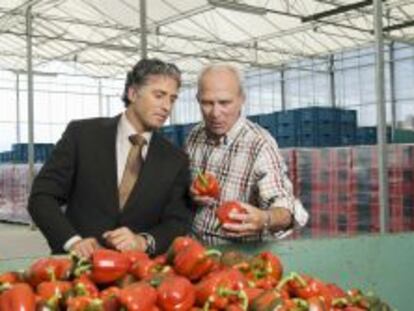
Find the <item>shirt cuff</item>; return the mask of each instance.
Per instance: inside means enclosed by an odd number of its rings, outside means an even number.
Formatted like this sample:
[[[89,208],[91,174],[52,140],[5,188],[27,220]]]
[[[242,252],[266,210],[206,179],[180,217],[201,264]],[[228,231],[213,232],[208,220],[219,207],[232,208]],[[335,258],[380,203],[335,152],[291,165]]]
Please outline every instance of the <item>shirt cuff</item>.
[[[83,239],[80,237],[82,236],[76,235],[70,238],[70,239],[66,241],[63,247],[63,249],[67,252],[69,252],[72,246],[77,242]]]
[[[147,246],[145,252],[149,254],[149,255],[153,255],[155,254],[156,244],[154,237],[151,234],[143,232],[138,234],[141,236],[145,239]]]

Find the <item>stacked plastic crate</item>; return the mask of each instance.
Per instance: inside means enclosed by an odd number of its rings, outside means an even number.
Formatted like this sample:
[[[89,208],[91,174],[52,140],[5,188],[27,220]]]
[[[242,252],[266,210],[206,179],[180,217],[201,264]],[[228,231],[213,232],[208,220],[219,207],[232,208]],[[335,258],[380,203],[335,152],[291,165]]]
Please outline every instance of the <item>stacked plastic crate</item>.
[[[292,147],[297,146],[297,137],[299,129],[299,114],[298,110],[289,110],[285,111],[277,112],[276,115],[277,124],[276,129],[276,139],[278,144],[281,148]]]
[[[338,111],[339,133],[339,145],[342,146],[355,145],[356,141],[357,118],[357,114],[355,110],[350,110],[340,109]]]
[[[311,107],[298,110],[299,116],[299,122],[298,126],[299,130],[298,141],[298,146],[309,147],[315,147],[338,146],[340,145],[339,118],[339,110],[328,107]]]
[[[377,127],[373,126],[368,126],[366,127],[357,127],[356,132],[356,144],[359,145],[373,145],[377,144]],[[391,142],[392,140],[392,132],[390,127],[386,127],[386,134],[387,142]]]

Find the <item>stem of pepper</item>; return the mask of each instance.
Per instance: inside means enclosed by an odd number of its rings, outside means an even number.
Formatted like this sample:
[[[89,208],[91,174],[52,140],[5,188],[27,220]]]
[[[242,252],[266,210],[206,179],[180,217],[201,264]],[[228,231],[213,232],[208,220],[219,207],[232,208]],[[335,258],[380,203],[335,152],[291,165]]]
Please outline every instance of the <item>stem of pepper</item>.
[[[208,181],[205,176],[201,171],[200,169],[197,169],[197,177],[200,181],[202,183],[203,187],[207,188],[208,186]]]

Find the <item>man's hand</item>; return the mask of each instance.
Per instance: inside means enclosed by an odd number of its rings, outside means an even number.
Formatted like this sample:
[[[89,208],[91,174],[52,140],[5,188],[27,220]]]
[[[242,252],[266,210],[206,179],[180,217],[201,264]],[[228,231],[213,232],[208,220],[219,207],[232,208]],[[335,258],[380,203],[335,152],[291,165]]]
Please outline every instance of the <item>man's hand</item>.
[[[197,205],[202,206],[214,206],[214,204],[218,201],[214,198],[209,196],[200,196],[194,187],[192,186],[190,189],[190,193],[193,200]]]
[[[95,238],[84,238],[74,243],[70,248],[70,252],[74,252],[77,256],[84,258],[89,259],[91,255],[96,249],[101,248],[101,246]]]
[[[147,244],[145,238],[132,232],[129,228],[125,227],[121,227],[111,231],[108,231],[103,234],[103,238],[105,239],[108,245],[119,251],[136,250],[146,252]]]
[[[268,210],[263,210],[246,203],[239,202],[241,206],[245,209],[246,213],[232,213],[228,216],[239,223],[233,223],[224,224],[222,228],[227,231],[229,236],[238,237],[252,235],[261,232],[263,232],[265,228],[271,231],[278,230],[285,230],[292,225],[292,215],[288,209],[281,207],[272,207]]]
[[[266,211],[262,210],[251,205],[246,203],[239,202],[245,211],[244,213],[231,212],[228,217],[238,223],[225,223],[222,228],[227,231],[229,236],[237,237],[253,235],[254,234],[262,231],[267,218]]]

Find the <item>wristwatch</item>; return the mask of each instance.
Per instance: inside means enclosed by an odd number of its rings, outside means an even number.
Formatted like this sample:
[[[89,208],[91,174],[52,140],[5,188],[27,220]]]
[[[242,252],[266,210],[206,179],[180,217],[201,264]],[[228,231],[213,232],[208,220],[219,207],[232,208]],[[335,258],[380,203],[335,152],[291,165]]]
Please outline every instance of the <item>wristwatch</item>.
[[[145,239],[146,247],[145,252],[149,254],[150,255],[154,255],[155,253],[155,240],[153,236],[151,234],[147,233],[140,233],[140,237],[141,236]]]

